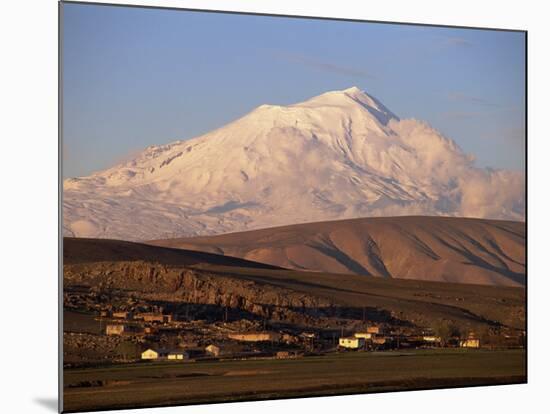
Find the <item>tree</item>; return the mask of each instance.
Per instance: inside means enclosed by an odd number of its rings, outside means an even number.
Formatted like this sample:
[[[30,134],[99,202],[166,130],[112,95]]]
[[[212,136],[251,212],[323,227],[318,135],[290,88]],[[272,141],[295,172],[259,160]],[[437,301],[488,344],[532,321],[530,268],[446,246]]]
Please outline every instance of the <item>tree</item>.
[[[450,337],[457,337],[459,338],[463,335],[459,326],[453,323],[450,323],[449,326]]]
[[[457,325],[452,322],[448,321],[437,321],[432,325],[432,329],[435,335],[441,338],[442,344],[446,345],[452,337],[460,337],[461,333],[460,329]]]
[[[483,326],[478,326],[474,331],[475,334],[479,339],[481,343],[488,344],[492,345],[492,338],[494,335],[491,331],[491,329],[486,325],[481,325]]]

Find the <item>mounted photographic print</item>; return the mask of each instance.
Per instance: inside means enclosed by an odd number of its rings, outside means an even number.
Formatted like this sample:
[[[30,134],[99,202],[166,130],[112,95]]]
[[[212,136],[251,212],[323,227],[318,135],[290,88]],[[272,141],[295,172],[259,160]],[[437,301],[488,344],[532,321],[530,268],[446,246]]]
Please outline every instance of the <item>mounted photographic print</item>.
[[[60,2],[61,243],[63,248],[60,303],[62,368],[60,386],[63,412],[70,412],[521,383],[526,383],[526,32],[519,31],[177,9]]]

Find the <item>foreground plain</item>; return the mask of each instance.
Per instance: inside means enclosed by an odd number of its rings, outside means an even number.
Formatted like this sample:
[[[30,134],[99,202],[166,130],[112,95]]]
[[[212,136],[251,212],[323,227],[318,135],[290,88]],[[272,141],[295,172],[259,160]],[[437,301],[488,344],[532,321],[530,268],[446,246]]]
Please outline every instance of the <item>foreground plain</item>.
[[[264,359],[241,361],[214,361],[162,363],[142,363],[103,368],[64,370],[64,411],[81,411],[95,409],[159,406],[167,405],[250,400],[390,391],[459,386],[486,385],[513,383],[524,383],[526,378],[525,352],[520,350],[485,351],[481,350],[444,349],[440,350],[419,350],[403,352],[348,353],[284,360]]]

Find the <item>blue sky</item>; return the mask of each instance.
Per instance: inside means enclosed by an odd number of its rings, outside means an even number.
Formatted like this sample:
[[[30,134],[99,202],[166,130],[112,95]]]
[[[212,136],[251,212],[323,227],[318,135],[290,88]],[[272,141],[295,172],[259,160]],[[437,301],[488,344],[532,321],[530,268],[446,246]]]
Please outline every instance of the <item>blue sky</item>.
[[[356,86],[375,96],[401,118],[414,117],[428,122],[458,143],[465,151],[475,155],[478,167],[524,169],[524,96],[524,33],[317,20],[86,5],[65,3],[63,42],[63,123],[64,177],[82,176],[113,165],[146,146],[194,137],[230,122],[261,104],[288,104],[298,102],[326,91]]]

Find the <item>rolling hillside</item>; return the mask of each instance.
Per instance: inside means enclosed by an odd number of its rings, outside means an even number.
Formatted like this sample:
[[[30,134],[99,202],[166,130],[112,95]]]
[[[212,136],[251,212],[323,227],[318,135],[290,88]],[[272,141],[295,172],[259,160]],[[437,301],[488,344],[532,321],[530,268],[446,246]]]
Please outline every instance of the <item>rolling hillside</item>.
[[[366,317],[368,321],[398,325],[430,326],[441,321],[453,321],[463,327],[506,326],[516,329],[524,329],[525,317],[525,289],[512,287],[478,286],[462,284],[376,278],[362,276],[310,272],[272,268],[263,268],[258,264],[211,254],[203,255],[150,246],[153,256],[140,255],[148,249],[140,244],[111,240],[84,240],[64,238],[64,285],[66,289],[73,287],[106,288],[129,295],[181,306],[187,303],[208,305],[213,313],[228,307],[240,312],[243,319],[265,318],[301,326],[333,327],[343,323],[360,323]]]
[[[390,217],[386,218],[369,218],[302,224],[215,236],[158,240],[149,243],[154,245],[216,253],[292,269],[365,275],[378,277],[507,286],[525,286],[525,224],[520,222],[458,218],[432,217]]]
[[[139,243],[108,239],[64,238],[63,249],[63,259],[64,265],[75,265],[82,264],[128,262],[139,261],[156,263],[164,265],[186,266],[199,265],[212,265],[232,267],[245,267],[271,269],[277,268],[266,264],[252,262],[247,260],[200,252],[158,247]]]

